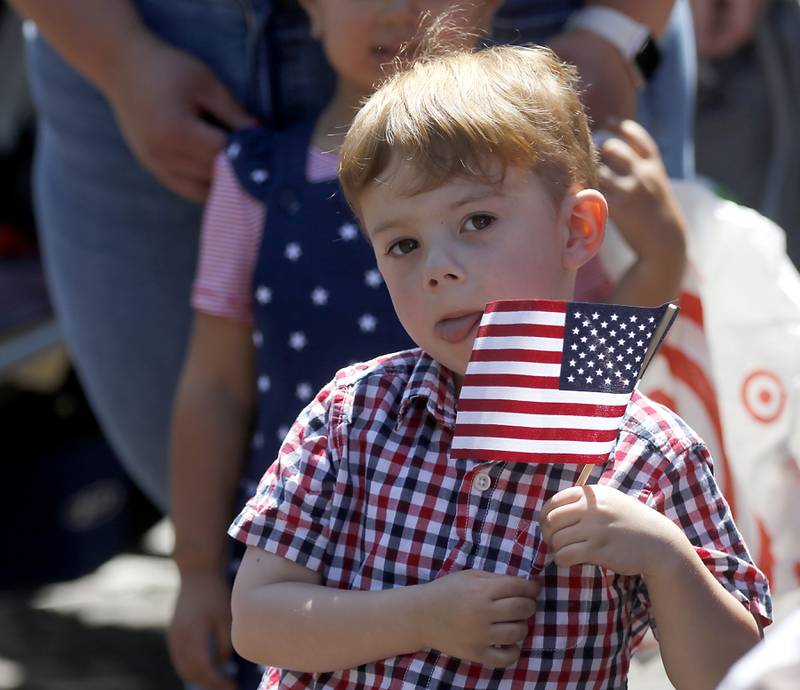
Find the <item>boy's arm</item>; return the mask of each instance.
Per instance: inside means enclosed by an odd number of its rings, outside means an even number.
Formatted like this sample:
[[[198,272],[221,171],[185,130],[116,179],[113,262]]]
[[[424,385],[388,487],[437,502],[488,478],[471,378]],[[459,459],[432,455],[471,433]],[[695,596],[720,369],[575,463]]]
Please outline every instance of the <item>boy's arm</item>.
[[[760,632],[754,616],[724,588],[708,569],[683,533],[678,530],[673,549],[665,549],[660,563],[644,576],[652,607],[653,616],[658,626],[658,637],[664,666],[671,681],[678,690],[699,690],[716,688],[731,666],[759,641]]]
[[[230,592],[226,574],[227,541],[226,532],[232,516],[233,505],[242,470],[255,398],[253,350],[250,324],[196,312],[192,335],[173,410],[170,457],[171,514],[175,530],[174,558],[181,575],[181,587],[169,633],[170,652],[177,670],[185,680],[210,689],[233,687],[225,681],[213,667],[230,655]],[[213,641],[217,656],[212,659],[209,649]]]
[[[255,547],[249,547],[241,564],[234,586],[232,601],[234,646],[240,655],[257,663],[304,672],[328,672],[345,669],[431,647],[450,655],[492,667],[510,666],[519,658],[519,643],[528,633],[528,619],[534,614],[539,585],[526,579],[476,571],[460,571],[426,584],[371,591],[344,590],[323,586],[321,576],[308,568]]]

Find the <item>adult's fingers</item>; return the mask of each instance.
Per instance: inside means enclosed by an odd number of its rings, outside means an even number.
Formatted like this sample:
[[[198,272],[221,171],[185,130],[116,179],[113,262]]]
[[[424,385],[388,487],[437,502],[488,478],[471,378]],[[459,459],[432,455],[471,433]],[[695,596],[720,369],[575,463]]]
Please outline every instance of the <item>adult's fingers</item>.
[[[188,200],[198,203],[204,203],[208,196],[210,185],[208,181],[199,180],[193,177],[188,176],[167,171],[158,176],[160,182],[167,188],[174,193]]]
[[[223,83],[212,77],[206,83],[200,94],[200,105],[217,120],[231,130],[255,125],[257,121],[235,98]]]
[[[659,155],[658,147],[655,141],[646,129],[640,124],[634,120],[630,119],[625,119],[619,123],[618,128],[625,140],[638,155],[644,158],[649,158]]]

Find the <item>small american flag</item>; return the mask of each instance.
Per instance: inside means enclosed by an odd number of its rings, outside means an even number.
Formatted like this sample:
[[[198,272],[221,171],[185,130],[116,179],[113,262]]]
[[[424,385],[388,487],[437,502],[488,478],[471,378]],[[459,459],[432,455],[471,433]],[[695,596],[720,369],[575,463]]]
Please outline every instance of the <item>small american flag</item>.
[[[605,463],[614,444],[630,397],[637,381],[675,317],[677,308],[670,304],[655,308],[545,300],[497,301],[487,305],[475,342],[460,394],[451,458],[474,460],[590,464]]]

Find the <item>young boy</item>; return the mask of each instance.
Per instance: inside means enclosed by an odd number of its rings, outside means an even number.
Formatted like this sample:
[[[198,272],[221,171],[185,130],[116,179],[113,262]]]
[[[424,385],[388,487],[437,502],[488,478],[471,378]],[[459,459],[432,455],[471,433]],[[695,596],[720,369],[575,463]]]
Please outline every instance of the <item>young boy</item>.
[[[392,354],[340,371],[299,417],[252,499],[229,531],[249,546],[234,584],[233,643],[241,655],[281,670],[266,674],[264,684],[288,688],[624,688],[631,655],[648,624],[656,626],[669,676],[678,688],[712,689],[730,665],[759,639],[759,627],[770,622],[770,602],[765,578],[753,565],[713,479],[709,455],[699,438],[669,411],[634,393],[615,447],[606,464],[595,467],[588,487],[574,487],[580,466],[450,460],[458,392],[485,303],[503,298],[571,298],[577,269],[594,255],[602,240],[608,209],[596,186],[595,159],[586,120],[576,95],[574,73],[542,48],[499,47],[422,59],[387,80],[358,113],[341,150],[341,184],[373,247],[398,316],[419,349]]]

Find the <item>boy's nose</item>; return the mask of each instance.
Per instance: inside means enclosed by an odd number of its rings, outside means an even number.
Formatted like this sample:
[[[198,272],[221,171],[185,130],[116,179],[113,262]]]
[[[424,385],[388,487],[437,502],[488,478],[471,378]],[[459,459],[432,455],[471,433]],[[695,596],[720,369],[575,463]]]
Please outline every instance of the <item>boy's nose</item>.
[[[434,289],[447,284],[455,284],[464,280],[464,272],[458,264],[450,258],[440,253],[429,255],[426,265],[426,269],[424,277],[425,285],[428,289]]]

